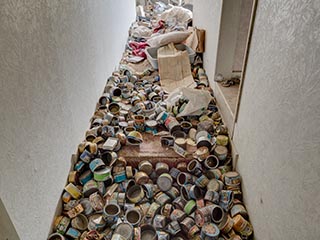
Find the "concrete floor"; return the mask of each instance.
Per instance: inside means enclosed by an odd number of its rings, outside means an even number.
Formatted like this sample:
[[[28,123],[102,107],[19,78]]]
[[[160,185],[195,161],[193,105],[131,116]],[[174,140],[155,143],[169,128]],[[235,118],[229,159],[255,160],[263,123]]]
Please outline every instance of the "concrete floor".
[[[225,99],[231,110],[233,115],[234,115],[236,108],[237,101],[239,89],[239,84],[234,85],[229,87],[224,87],[219,83],[218,85],[225,98]]]

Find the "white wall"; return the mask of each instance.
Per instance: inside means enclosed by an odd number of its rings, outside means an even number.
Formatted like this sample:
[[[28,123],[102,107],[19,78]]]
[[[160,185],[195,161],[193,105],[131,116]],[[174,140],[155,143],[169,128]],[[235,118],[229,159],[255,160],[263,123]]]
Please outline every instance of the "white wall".
[[[255,231],[256,240],[271,239],[275,240],[290,239],[320,239],[320,207],[320,95],[319,65],[320,61],[320,1],[282,0],[258,1],[258,6],[240,106],[238,121],[236,125],[234,140],[240,156],[238,163],[238,168],[243,178],[243,187],[245,200]]]
[[[202,1],[194,1],[193,5],[193,25],[199,28],[202,28],[206,30],[205,52],[204,55],[204,67],[207,73],[211,85],[213,87],[216,64],[216,59],[218,47],[219,34],[220,28],[220,24],[222,8],[222,0],[200,0]]]
[[[235,1],[233,0],[224,0],[223,2],[219,38],[218,49],[217,54],[216,73],[222,74],[225,79],[231,79],[233,75],[232,73],[233,69],[233,65],[235,57],[237,41],[237,37],[239,32],[240,20],[241,5],[242,1],[240,0]]]
[[[83,138],[99,96],[102,92],[106,79],[118,64],[124,49],[128,29],[135,16],[135,1],[128,0],[112,1],[97,0],[91,1],[65,0],[61,1],[55,0],[39,1],[33,0],[23,1],[9,0],[0,2],[0,111],[1,115],[0,134],[1,139],[0,144],[1,153],[0,160],[0,196],[21,239],[26,240],[46,239],[57,203],[65,183],[70,165],[71,154],[75,152],[77,145]]]

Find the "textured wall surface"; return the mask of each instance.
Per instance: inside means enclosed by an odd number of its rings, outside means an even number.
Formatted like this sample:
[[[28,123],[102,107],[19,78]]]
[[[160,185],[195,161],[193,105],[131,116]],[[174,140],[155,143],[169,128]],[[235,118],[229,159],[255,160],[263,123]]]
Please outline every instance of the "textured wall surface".
[[[320,210],[319,206],[320,198],[320,81],[319,73],[320,53],[320,1],[287,0],[283,1],[272,0],[258,1],[258,7],[241,101],[238,121],[236,126],[234,140],[240,155],[238,168],[242,176],[246,203],[255,229],[255,235],[257,240],[271,239],[275,240],[290,239],[320,239]]]
[[[201,4],[195,1],[193,8],[194,18],[193,23],[196,27],[205,29],[206,31],[205,49],[204,58],[204,67],[206,70],[211,86],[213,86],[214,77],[216,69],[216,59],[218,47],[219,36],[221,15],[222,11],[222,0],[217,0],[213,1],[209,0],[201,0]]]
[[[103,89],[106,79],[118,63],[123,52],[129,26],[135,17],[134,1],[129,0],[111,1],[97,0],[93,1],[77,0],[49,0],[45,1],[29,0],[8,0],[0,2],[0,117],[1,121],[0,128],[0,195],[21,239],[26,240],[46,239],[58,200],[64,186],[70,165],[70,159],[88,126],[97,100]]]

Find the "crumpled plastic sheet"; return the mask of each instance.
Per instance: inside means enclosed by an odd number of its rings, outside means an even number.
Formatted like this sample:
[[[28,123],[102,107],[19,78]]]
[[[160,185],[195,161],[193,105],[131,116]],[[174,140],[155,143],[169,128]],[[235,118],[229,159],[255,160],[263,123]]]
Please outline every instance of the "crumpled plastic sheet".
[[[181,117],[191,115],[201,115],[207,108],[212,98],[212,97],[209,91],[189,88],[178,88],[169,94],[168,98],[166,99],[166,103],[170,106],[174,106],[177,101],[182,97],[188,99],[189,101],[183,111],[178,114],[177,117]]]
[[[140,26],[136,25],[138,26],[133,26],[131,30],[131,36],[137,38],[146,38],[146,39],[150,37],[153,32],[152,29],[149,28],[145,26]]]
[[[169,26],[182,25],[188,24],[192,19],[193,17],[193,12],[185,8],[179,6],[175,6],[165,11],[160,15],[160,19],[165,21]]]

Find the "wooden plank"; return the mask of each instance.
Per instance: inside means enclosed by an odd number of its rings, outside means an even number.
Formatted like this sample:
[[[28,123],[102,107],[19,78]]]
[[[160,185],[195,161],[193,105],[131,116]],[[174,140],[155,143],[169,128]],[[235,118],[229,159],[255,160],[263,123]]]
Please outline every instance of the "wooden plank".
[[[122,147],[118,154],[120,156],[125,158],[130,165],[136,167],[140,161],[145,160],[149,160],[154,166],[158,161],[164,162],[172,166],[176,164],[181,161],[187,161],[191,158],[186,159],[177,154],[173,149],[169,148],[161,147],[160,136],[154,136],[148,133],[142,133],[143,138],[143,142],[140,146],[136,146],[128,145]]]

